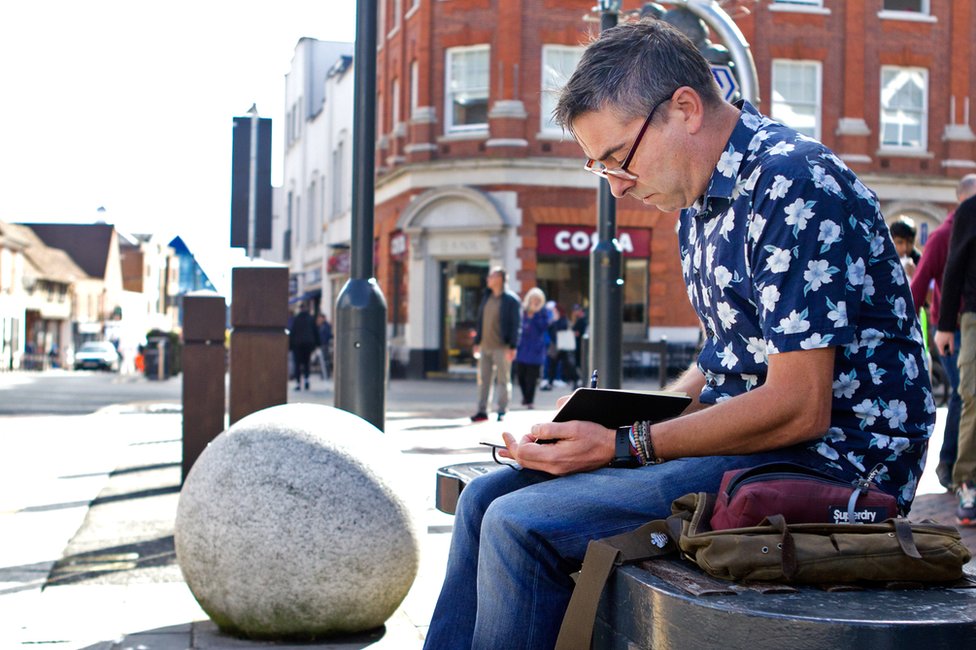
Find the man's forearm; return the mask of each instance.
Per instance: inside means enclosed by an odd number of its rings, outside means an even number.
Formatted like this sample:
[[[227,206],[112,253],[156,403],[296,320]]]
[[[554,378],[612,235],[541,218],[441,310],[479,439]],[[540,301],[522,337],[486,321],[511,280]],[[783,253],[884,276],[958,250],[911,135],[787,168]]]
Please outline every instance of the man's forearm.
[[[699,400],[700,394],[705,384],[705,378],[697,366],[694,360],[689,367],[673,382],[666,387],[664,390],[684,393],[691,397],[692,401],[689,405],[683,412],[683,414],[688,414],[705,407]]]

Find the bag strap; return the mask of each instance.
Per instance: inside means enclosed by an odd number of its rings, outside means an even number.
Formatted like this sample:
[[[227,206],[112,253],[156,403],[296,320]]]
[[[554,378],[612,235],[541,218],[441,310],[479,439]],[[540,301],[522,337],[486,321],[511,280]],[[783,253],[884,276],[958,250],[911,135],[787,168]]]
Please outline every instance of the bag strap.
[[[560,629],[555,650],[589,650],[600,596],[611,573],[618,564],[671,554],[677,551],[677,545],[670,535],[666,520],[655,520],[641,526],[635,530],[615,536],[589,542],[580,573]]]
[[[891,520],[894,526],[895,531],[895,535],[903,552],[908,556],[917,559],[923,559],[915,543],[911,524],[908,520],[895,518]]]

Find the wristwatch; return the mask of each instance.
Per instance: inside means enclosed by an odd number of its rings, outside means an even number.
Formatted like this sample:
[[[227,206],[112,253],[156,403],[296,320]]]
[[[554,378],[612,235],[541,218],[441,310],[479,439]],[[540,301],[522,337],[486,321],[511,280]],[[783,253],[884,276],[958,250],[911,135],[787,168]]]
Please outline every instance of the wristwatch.
[[[615,454],[613,459],[610,463],[610,467],[621,468],[634,468],[640,466],[640,462],[638,458],[631,454],[630,436],[631,426],[624,426],[617,429],[615,437]]]

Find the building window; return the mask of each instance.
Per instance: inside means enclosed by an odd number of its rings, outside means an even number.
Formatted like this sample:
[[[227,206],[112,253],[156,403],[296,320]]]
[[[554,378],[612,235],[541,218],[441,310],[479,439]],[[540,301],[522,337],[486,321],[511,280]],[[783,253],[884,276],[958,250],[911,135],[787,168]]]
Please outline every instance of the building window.
[[[451,48],[446,51],[446,128],[447,132],[482,130],[487,128],[488,99],[489,91],[489,57],[490,49],[488,45]]]
[[[544,45],[542,51],[542,59],[541,102],[540,127],[543,132],[557,133],[562,132],[552,119],[552,114],[557,102],[559,93],[575,69],[582,55],[584,48],[579,47],[556,45]]]
[[[411,62],[410,71],[410,116],[412,117],[419,105],[419,69],[418,62],[415,60]]]
[[[926,130],[927,114],[927,70],[920,68],[882,66],[881,75],[881,147],[886,148],[894,148],[918,151],[924,150],[927,138]]]
[[[928,14],[930,10],[929,5],[929,0],[883,0],[883,11],[895,11]]]
[[[402,15],[402,0],[393,0],[393,16],[392,23],[391,34],[395,32],[400,27]]]
[[[394,79],[391,88],[391,121],[392,119],[391,130],[396,133],[397,126],[401,121],[400,90],[399,79]]]
[[[822,64],[818,61],[774,60],[772,64],[772,117],[803,134],[816,139],[820,139],[821,91],[821,74]]]
[[[307,219],[306,246],[313,246],[318,243],[321,226],[318,222],[318,212],[316,204],[317,191],[315,179],[308,187],[307,196]]]
[[[340,140],[332,155],[332,216],[334,220],[341,214],[343,206],[343,198],[342,194],[343,182],[343,156],[344,142]]]

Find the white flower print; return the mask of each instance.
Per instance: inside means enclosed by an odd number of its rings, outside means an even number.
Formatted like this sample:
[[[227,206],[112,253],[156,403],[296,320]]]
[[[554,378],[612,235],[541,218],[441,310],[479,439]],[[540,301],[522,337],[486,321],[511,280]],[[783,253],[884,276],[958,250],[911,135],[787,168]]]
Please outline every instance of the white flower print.
[[[856,287],[862,285],[866,276],[865,263],[862,257],[852,263],[848,257],[847,264],[847,280],[849,284]]]
[[[793,181],[781,175],[776,175],[773,182],[767,192],[771,200],[776,200],[784,197],[787,193],[792,185]]]
[[[919,373],[919,369],[917,361],[913,354],[903,355],[899,352],[899,358],[903,363],[903,375],[910,380],[913,380],[917,378]]]
[[[726,378],[724,374],[717,374],[711,371],[706,371],[705,374],[706,382],[709,386],[714,387],[722,386],[725,382],[725,378]]]
[[[909,471],[908,476],[908,482],[901,488],[900,495],[900,501],[907,503],[912,500],[916,490],[917,478],[912,471]]]
[[[752,354],[754,363],[764,364],[768,361],[766,340],[756,337],[748,337],[746,340],[746,349],[747,353]]]
[[[881,449],[887,448],[891,441],[891,437],[887,435],[875,433],[871,433],[872,438],[869,442],[869,447],[875,447]]]
[[[875,294],[874,282],[873,278],[870,274],[865,274],[863,279],[862,300],[870,304],[873,304],[870,299]]]
[[[866,426],[872,426],[881,412],[877,405],[871,399],[864,399],[861,403],[852,406],[852,410],[861,421],[860,425],[862,429]]]
[[[899,320],[904,320],[908,318],[907,307],[906,301],[902,296],[895,299],[892,312]]]
[[[876,348],[883,343],[885,335],[884,333],[874,328],[868,328],[862,331],[860,345],[868,348],[867,356],[871,356]]]
[[[722,220],[720,231],[720,235],[727,241],[729,241],[728,235],[733,230],[735,222],[735,210],[729,209]]]
[[[762,125],[761,117],[757,114],[743,111],[740,118],[743,124],[751,130],[756,132]]]
[[[759,377],[755,374],[745,374],[745,373],[740,376],[745,383],[745,390],[749,391],[757,385]]]
[[[829,161],[835,166],[843,170],[847,170],[848,168],[846,164],[838,157],[832,153],[827,153],[822,156]]]
[[[849,374],[845,373],[841,373],[833,383],[834,396],[837,398],[843,397],[850,400],[860,386],[860,382],[856,377],[856,372],[853,371]]]
[[[712,244],[707,244],[706,249],[705,255],[706,259],[706,269],[710,270],[713,264],[716,250],[716,246]]]
[[[868,368],[871,376],[872,382],[875,385],[880,385],[882,382],[882,377],[887,371],[883,369],[878,367],[876,363],[872,362],[868,364]]]
[[[771,134],[765,130],[760,130],[754,135],[749,144],[747,148],[750,151],[754,152],[758,150],[761,146],[763,142],[769,138]]]
[[[836,460],[839,458],[839,454],[835,449],[824,442],[820,442],[816,447],[816,451],[822,456],[831,460]]]
[[[808,312],[805,310],[799,314],[796,310],[792,310],[788,317],[781,319],[779,327],[773,329],[776,331],[786,334],[793,334],[806,332],[810,327],[810,323],[806,318]]]
[[[888,420],[888,424],[890,428],[895,429],[904,430],[903,423],[907,421],[908,416],[907,405],[903,400],[892,399],[888,404],[881,415]]]
[[[934,398],[931,392],[927,389],[923,389],[925,396],[925,404],[926,412],[931,414],[936,412],[936,406]]]
[[[872,257],[880,257],[884,251],[885,236],[877,234],[872,238],[870,245],[870,250]]]
[[[827,431],[824,437],[827,441],[834,442],[841,442],[846,441],[847,437],[845,432],[841,428],[837,427],[830,427]]]
[[[726,177],[732,177],[736,172],[743,157],[742,153],[735,152],[731,145],[729,149],[723,152],[715,168]]]
[[[815,204],[813,201],[808,201],[798,198],[791,204],[785,207],[784,211],[787,216],[785,221],[787,225],[793,226],[793,231],[794,237],[798,237],[800,231],[805,230],[808,220],[815,215],[812,209]]]
[[[728,330],[736,323],[736,317],[739,312],[728,303],[723,301],[717,304],[717,313],[722,325],[723,329]]]
[[[858,469],[862,473],[866,471],[866,469],[863,464],[863,456],[858,456],[853,453],[853,451],[849,451],[846,456],[847,460]]]
[[[905,437],[893,437],[889,444],[889,448],[892,452],[892,455],[885,460],[896,460],[910,445],[910,440]]]
[[[828,346],[833,337],[833,334],[829,334],[825,336],[818,332],[812,333],[812,335],[800,342],[801,349],[819,349]]]
[[[829,219],[825,219],[820,223],[818,240],[822,242],[822,246],[820,252],[823,253],[830,249],[833,244],[840,241],[841,233],[841,227],[835,222]]]
[[[753,241],[757,243],[766,225],[766,219],[756,212],[750,217],[748,231],[748,237]]]
[[[846,327],[848,324],[846,301],[839,301],[834,305],[828,298],[827,303],[831,310],[827,315],[830,320],[834,322],[834,327],[839,328]]]
[[[683,251],[681,255],[681,262],[682,272],[684,276],[688,277],[690,272],[691,266],[691,258],[687,251]]]
[[[717,353],[721,361],[722,366],[731,370],[733,368],[738,364],[739,360],[734,352],[732,344],[727,344],[723,351]]]
[[[772,341],[766,341],[766,347],[767,355],[771,355],[780,353],[777,347]]]
[[[791,257],[791,251],[788,249],[782,249],[771,245],[766,247],[766,250],[771,253],[766,260],[766,268],[774,273],[785,273],[789,268]]]
[[[803,276],[807,284],[804,288],[804,296],[809,291],[818,291],[822,284],[827,284],[833,281],[831,275],[839,270],[835,267],[830,267],[828,260],[811,260],[808,264]]]
[[[767,152],[771,155],[787,155],[795,149],[795,145],[791,143],[787,143],[786,141],[780,141],[769,148]]]
[[[836,195],[841,195],[841,189],[837,181],[831,175],[827,174],[823,167],[815,164],[812,168],[812,176],[815,186],[829,193]]]
[[[761,165],[756,165],[749,177],[746,183],[745,187],[746,191],[752,192],[753,191],[762,171]]]
[[[731,272],[723,265],[719,265],[714,269],[713,274],[714,280],[718,288],[723,291],[731,284],[733,277]]]
[[[775,285],[768,285],[762,288],[761,299],[762,306],[765,312],[770,312],[774,311],[781,296],[778,287]]]
[[[890,261],[891,269],[891,277],[894,284],[900,286],[904,284],[906,280],[906,276],[902,264],[897,261]]]

